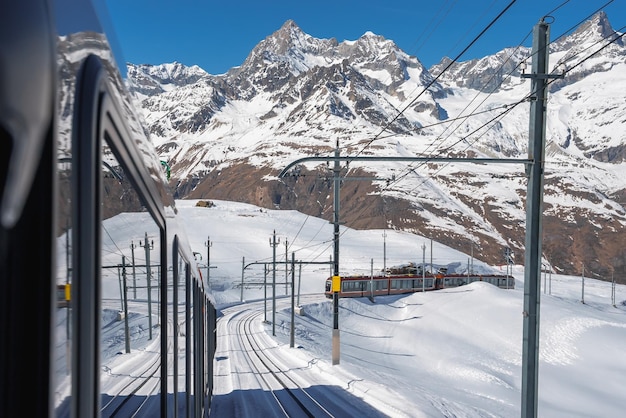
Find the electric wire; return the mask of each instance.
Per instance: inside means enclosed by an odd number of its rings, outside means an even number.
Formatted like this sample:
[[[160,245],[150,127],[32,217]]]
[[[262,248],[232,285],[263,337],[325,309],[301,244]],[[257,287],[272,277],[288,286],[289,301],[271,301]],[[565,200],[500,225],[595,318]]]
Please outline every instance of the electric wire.
[[[383,126],[378,134],[367,143],[363,148],[363,149],[356,154],[358,156],[372,143],[397,120],[403,115],[406,110],[416,102],[418,98],[428,90],[437,80],[473,46],[484,34],[487,30],[491,28],[496,21],[500,19],[509,8],[514,4],[516,0],[512,0],[478,35],[452,60],[445,66],[443,70],[426,85],[421,92],[399,111],[399,113]]]
[[[615,1],[613,0],[609,0],[601,6],[591,13],[566,30],[560,35],[554,38],[548,45],[555,43],[562,38],[573,31],[581,25],[592,18],[592,17]],[[543,16],[545,17],[551,16],[553,12],[561,7],[571,0],[566,0],[565,2],[556,8],[552,11]]]
[[[609,42],[583,59],[575,65],[567,69],[564,74],[568,73],[612,44],[625,35],[624,33],[620,33],[617,31],[621,31],[626,27],[621,27],[616,31],[593,44],[596,45],[603,40],[613,37]],[[483,128],[489,123],[502,118],[517,106],[529,100],[535,93],[531,91],[523,98],[508,108],[501,114],[497,115],[488,122],[475,130],[474,133]],[[425,183],[428,179],[432,178],[432,173],[418,185],[411,190],[411,192]],[[546,88],[552,84],[558,81],[558,79],[553,79],[546,83]],[[467,149],[473,145],[479,138],[475,138],[470,144],[469,142]],[[448,163],[439,168],[435,174],[441,171]],[[457,143],[468,138],[469,135],[460,139]],[[388,187],[382,190],[381,193],[382,194]],[[586,51],[589,47],[585,49]],[[578,56],[579,54],[574,55]]]
[[[416,102],[419,97],[427,91],[454,63],[472,47],[474,43],[484,35],[503,14],[514,4],[516,0],[512,0],[468,45],[451,61],[447,65],[437,76],[430,81],[426,87],[401,110],[380,130],[380,132],[367,142],[357,154],[358,156],[376,140],[381,138],[383,132],[387,130],[406,110]],[[346,164],[349,165],[349,160]],[[449,13],[449,9],[446,14]],[[346,173],[350,170],[348,169]]]
[[[515,106],[520,103],[505,104],[501,106],[484,110],[479,112],[475,111],[466,115],[462,115],[480,95],[496,76],[500,69],[511,60],[514,55],[520,50],[521,46],[526,40],[530,34],[530,32],[511,53],[504,62],[501,63],[499,68],[484,84],[474,97],[459,114],[464,116],[459,116],[453,119],[449,119],[441,122],[439,124],[449,123],[453,121],[461,120],[465,121],[471,117],[480,114],[494,111],[500,109],[504,109],[504,113],[508,113],[511,109],[510,106]],[[505,79],[509,78],[519,67],[520,63],[513,67],[506,76],[502,78],[501,82],[491,90],[475,108],[477,109],[496,91],[500,88]],[[417,167],[411,163],[404,169],[405,173],[395,177],[394,183],[405,177],[416,169],[428,163],[428,162],[417,163]],[[422,153],[424,155],[428,155],[428,150],[435,146],[438,140],[440,140],[445,132],[453,125],[451,125],[436,137]],[[438,148],[443,145],[461,125],[459,124],[438,144]],[[454,145],[453,144],[442,151],[449,151]],[[440,156],[443,153],[434,151],[434,155]],[[486,125],[482,125],[475,132],[483,128]],[[492,121],[498,118],[496,116]]]
[[[443,74],[451,67],[453,63],[459,59],[480,36],[482,36],[489,27],[510,7],[514,3],[510,3],[500,14],[500,15],[493,20],[472,42],[455,59],[456,60],[450,62],[447,67],[442,70],[435,80],[439,78]],[[531,32],[528,33],[524,39],[520,44],[516,50],[511,53],[507,59],[501,64],[500,68],[502,68],[511,58],[520,47],[523,42],[527,39]],[[462,110],[460,114],[467,110],[471,104],[485,88],[483,87],[471,102]],[[366,145],[362,149],[357,155],[363,152],[373,141],[377,139],[375,136],[374,138],[366,142]],[[408,167],[403,170],[408,174],[414,171],[413,165],[409,163]],[[419,95],[414,99],[406,106],[403,109],[400,113],[401,115],[409,107],[412,105],[419,96]],[[464,117],[455,118],[454,121],[461,119],[467,120],[466,119],[473,114],[469,114]],[[432,147],[438,139],[436,139],[427,147],[426,151]],[[509,76],[518,68],[519,64],[514,67],[508,75]],[[496,74],[494,74],[485,84],[485,86],[489,84]],[[447,120],[436,124],[450,123],[454,120]],[[429,88],[432,83],[426,86],[420,95]],[[497,90],[497,88],[503,83],[501,82],[498,86],[494,88],[490,94]],[[450,133],[446,139],[449,138],[456,129]],[[442,134],[440,134],[439,139],[443,134],[449,128],[446,128]],[[427,163],[425,162],[420,163],[418,167]],[[485,100],[486,101],[489,95],[483,99],[483,104]],[[389,126],[393,121],[393,120],[386,125]],[[491,109],[485,111],[492,111],[495,109]],[[397,176],[395,181],[399,181]],[[400,177],[402,178],[406,175],[402,175]],[[506,108],[507,105],[503,106]],[[484,113],[482,112],[476,112],[479,113]],[[424,129],[425,127],[420,128]],[[387,128],[383,128],[383,130]]]
[[[507,5],[479,34],[471,41],[469,45],[465,48],[451,61],[447,65],[435,78],[428,83],[420,93],[414,98],[390,121],[381,129],[378,135],[366,142],[366,143],[356,155],[359,155],[376,140],[379,139],[380,135],[390,126],[425,92],[467,51],[502,15],[512,6],[515,0]],[[348,160],[347,164],[349,164]]]
[[[612,34],[594,43],[592,47],[614,35],[620,35],[615,37],[609,42],[583,59],[575,65],[567,69],[563,74],[564,75],[581,65],[586,61],[594,56],[624,36],[624,34],[620,34],[614,30]],[[464,140],[496,119],[499,119],[503,117],[511,110],[518,105],[527,101],[537,93],[532,91],[505,112],[495,117],[468,135],[458,140],[453,146]],[[446,166],[450,163],[445,163],[436,172],[432,173],[424,180],[409,191],[408,194],[420,187],[429,179],[441,171]],[[551,79],[546,84],[546,88],[555,83],[560,79]],[[480,136],[468,144],[466,150],[472,146],[480,137]],[[617,30],[623,30],[625,26]],[[399,181],[398,177],[396,180]],[[589,47],[585,49],[586,51]]]
[[[461,41],[467,37],[470,33],[477,25],[480,20],[486,16],[491,9],[497,2],[497,0],[492,0],[491,4],[485,8],[483,13],[476,19],[474,24],[469,26],[463,35],[459,36],[457,42],[448,49],[450,50],[443,55],[445,56],[451,55],[450,52],[457,48]],[[467,51],[465,51],[461,54],[463,54]],[[459,58],[461,57],[456,57]]]
[[[446,0],[441,6],[437,12],[436,11],[435,17],[442,13],[444,13],[435,24],[433,28],[428,32],[427,31],[430,26],[426,26],[415,42],[417,43],[423,36],[424,38],[423,40],[415,50],[415,54],[417,57],[417,52],[421,50],[422,48],[430,38],[434,32],[445,19],[449,14],[452,9],[453,9],[457,2],[456,0],[452,2],[448,8],[445,11],[444,9],[450,0]]]
[[[475,133],[484,128],[486,124],[482,125],[471,133],[471,134],[464,137],[458,140],[453,144],[449,146],[442,150],[443,151],[450,151],[452,147],[463,141],[467,139],[467,137]],[[415,169],[420,167],[428,162],[419,163],[418,167],[414,168],[411,163],[406,169],[407,173],[396,177],[394,182],[397,182],[415,170]],[[575,28],[579,26],[586,21],[592,16],[594,15],[603,8],[615,0],[610,0],[609,2],[605,3],[602,7],[598,9],[575,25],[573,28]],[[544,14],[544,18],[552,13],[567,4],[571,0],[567,0],[562,3],[554,9],[545,15]],[[547,47],[555,42],[566,34],[574,29],[570,28],[561,35],[547,45]],[[530,95],[527,95],[524,99],[512,105],[514,107],[529,99]],[[487,124],[495,121],[499,121],[501,117],[497,116],[487,122]],[[525,39],[521,42],[517,49],[523,44],[528,36],[528,34]],[[519,63],[509,74],[509,77],[513,71],[519,67]],[[504,114],[508,113],[513,108],[510,108],[504,112]],[[574,59],[577,55],[572,56],[567,59]],[[491,81],[493,77],[488,80],[486,84],[487,84]],[[450,137],[452,133],[442,142],[442,143]],[[524,60],[526,60],[533,56],[531,55]],[[490,96],[488,96],[483,100],[483,102]],[[466,107],[461,113],[467,109]],[[426,151],[431,147],[429,146]],[[440,153],[437,155],[441,155],[441,152]],[[542,51],[537,51],[538,53]],[[435,142],[433,141],[431,145]],[[441,169],[437,171],[438,173]],[[439,139],[442,136],[440,135]],[[592,46],[588,47],[589,48]]]
[[[516,0],[512,0],[474,39],[451,61],[447,65],[438,75],[427,84],[421,92],[399,111],[399,113],[386,124],[375,137],[366,142],[366,143],[356,155],[358,156],[376,140],[380,138],[383,132],[387,130],[406,110],[416,102],[419,97],[423,94],[463,55],[469,50],[474,43],[484,35],[488,29],[492,27],[499,18],[514,4]],[[342,236],[349,230],[344,229],[345,230],[339,235]],[[349,160],[346,164],[349,165]]]
[[[441,150],[443,152],[451,150],[452,147],[463,141],[467,141],[468,137],[476,133],[487,126],[488,124],[493,122],[497,122],[510,112],[514,108],[520,104],[526,102],[532,94],[527,95],[527,96],[515,103],[501,106],[501,108],[506,109],[502,113],[493,117],[489,121],[477,128],[469,134],[458,140],[452,145],[447,146],[445,149]],[[439,74],[435,80],[428,85],[422,92],[400,111],[400,113],[383,127],[382,129],[374,138],[370,139],[357,155],[361,154],[369,145],[376,140],[381,138],[382,133],[393,123],[399,118],[402,113],[406,111],[419,97],[424,92],[452,65],[453,61]],[[497,108],[493,108],[478,112],[474,112],[468,115],[462,116],[457,117],[452,120],[441,121],[431,125],[422,127],[422,129],[432,126],[443,124],[462,119],[466,119],[470,116],[489,112],[493,112]],[[567,4],[571,0],[567,0],[545,15],[545,17]],[[602,48],[592,54],[583,61],[577,64],[576,67],[580,65],[592,56],[596,54],[609,45],[607,44]],[[485,134],[488,130],[487,130],[477,138],[473,140],[471,144],[468,144],[466,150],[481,137]],[[614,0],[611,0],[599,9],[599,11]],[[397,134],[393,133],[384,137],[390,137],[397,136]],[[469,47],[469,46],[455,59],[456,61]],[[558,39],[565,35],[562,35],[549,44],[554,43]],[[618,37],[609,43],[615,42],[615,41],[620,38]],[[345,231],[340,234],[343,236],[347,230],[343,230]],[[442,166],[437,172],[441,171],[444,167]],[[572,60],[575,56],[573,57],[569,57],[568,60]],[[389,188],[389,184],[383,191]],[[505,9],[498,17],[503,13],[507,10]],[[519,63],[515,68],[516,70],[519,66]],[[585,50],[589,49],[591,47],[587,47]],[[479,37],[485,32],[483,31]],[[421,184],[427,180],[426,178]],[[512,2],[507,8],[511,6]],[[463,111],[464,111],[468,108],[466,107]],[[397,178],[396,182],[400,180]],[[476,41],[477,37],[473,42],[472,43]],[[511,75],[512,71],[508,74]],[[498,88],[496,87],[494,91]],[[484,103],[484,99],[482,103],[480,104]],[[594,14],[598,12],[596,11]]]
[[[570,0],[566,0],[559,5],[547,13],[546,14],[545,16],[551,15],[558,10],[566,5]]]
[[[597,12],[605,7],[609,4],[613,2],[615,0],[610,0],[610,1],[606,3],[594,12],[578,23],[572,28],[574,28],[578,26],[582,23],[587,20],[592,16],[596,14]],[[562,3],[553,9],[545,15],[544,14],[544,18],[567,4],[571,0],[567,0]],[[423,153],[425,154],[431,147],[435,142],[436,140],[442,138],[440,136],[444,133],[440,134],[439,138],[435,139]],[[519,45],[516,50],[517,51],[526,40],[532,31],[528,33],[524,39]],[[567,33],[573,29],[571,28],[559,37],[554,40],[549,44],[551,44],[555,42]],[[462,114],[476,98],[478,95],[463,109],[460,114]],[[456,120],[463,118],[461,119],[467,119],[467,117],[471,116],[475,113],[471,113],[473,114],[466,115],[466,117],[459,117],[454,119]],[[412,164],[410,164],[408,168],[406,170],[413,172],[414,169]],[[495,76],[495,74],[484,84],[488,85]],[[519,67],[519,63],[508,75],[510,76],[513,72],[515,70]],[[446,141],[451,135],[454,131],[453,129],[452,133],[447,136],[442,142],[442,143]],[[418,164],[418,168],[423,165],[427,163],[425,162]],[[484,98],[484,99],[482,103],[488,99],[489,95]],[[501,68],[508,61],[507,59],[500,67]],[[493,91],[497,90],[497,89],[501,84],[497,87],[495,87]],[[509,57],[509,59],[513,56],[513,52]],[[526,60],[533,56],[532,55],[528,57],[527,56]],[[442,121],[442,123],[445,123],[450,121]],[[446,148],[448,149],[451,147],[449,146]],[[482,91],[484,89],[481,89],[481,93]],[[396,177],[397,181],[398,177]]]

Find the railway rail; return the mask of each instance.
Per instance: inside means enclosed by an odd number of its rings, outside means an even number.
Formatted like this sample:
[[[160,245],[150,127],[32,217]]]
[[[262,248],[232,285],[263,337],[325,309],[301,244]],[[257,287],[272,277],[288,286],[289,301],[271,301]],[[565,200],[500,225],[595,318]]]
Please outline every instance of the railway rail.
[[[343,383],[318,369],[316,359],[306,359],[291,355],[284,350],[299,350],[299,347],[285,348],[280,338],[271,335],[271,325],[263,320],[263,302],[252,302],[223,309],[223,316],[217,320],[218,331],[222,337],[216,350],[216,388],[220,390],[214,394],[211,416],[219,417],[233,415],[243,418],[263,416],[308,417],[341,417],[354,416],[354,411],[358,410],[370,417],[380,417],[387,416],[351,393],[344,390],[340,386],[350,387],[349,380]],[[290,303],[285,299],[277,299],[278,319],[281,323],[281,332],[290,327],[286,324],[290,315],[285,315]],[[323,295],[302,295],[301,300],[304,304],[324,301]],[[295,325],[307,323],[310,327],[311,317],[295,315]],[[314,327],[320,326],[320,333],[331,330],[314,322]]]
[[[301,416],[314,417],[333,417],[335,416],[311,395],[304,386],[297,382],[295,378],[290,375],[287,368],[279,364],[278,360],[270,356],[266,350],[267,344],[262,344],[260,340],[263,336],[263,330],[258,327],[261,312],[247,312],[239,322],[238,327],[240,331],[238,335],[242,345],[250,355],[250,364],[273,397],[282,413],[287,417]]]

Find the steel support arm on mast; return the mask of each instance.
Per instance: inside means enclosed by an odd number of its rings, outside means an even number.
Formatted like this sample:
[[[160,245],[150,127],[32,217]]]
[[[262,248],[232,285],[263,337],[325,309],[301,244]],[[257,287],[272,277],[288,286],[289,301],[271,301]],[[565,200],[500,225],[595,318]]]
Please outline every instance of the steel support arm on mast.
[[[369,161],[384,162],[388,161],[403,162],[450,162],[493,163],[532,164],[533,161],[529,159],[512,159],[490,158],[477,158],[455,157],[422,157],[400,156],[337,156],[339,155],[332,156],[316,156],[304,157],[296,160],[287,165],[278,175],[279,179],[287,176],[288,171],[295,166],[306,162],[317,161],[328,162],[332,161],[336,162],[343,161]]]

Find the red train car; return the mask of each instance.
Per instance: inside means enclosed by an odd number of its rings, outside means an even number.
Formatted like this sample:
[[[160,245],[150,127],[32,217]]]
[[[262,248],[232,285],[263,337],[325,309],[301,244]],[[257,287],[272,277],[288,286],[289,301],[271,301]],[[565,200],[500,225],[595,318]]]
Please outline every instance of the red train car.
[[[383,275],[369,276],[363,275],[342,277],[339,297],[371,297],[383,295],[389,295],[411,293],[457,287],[477,281],[487,282],[503,289],[513,289],[515,285],[514,277],[494,274],[486,275],[448,274],[445,269],[441,269],[436,273],[427,272],[423,274],[411,273],[394,273]],[[333,278],[328,278],[325,284],[325,294],[328,298],[332,298],[331,283]]]

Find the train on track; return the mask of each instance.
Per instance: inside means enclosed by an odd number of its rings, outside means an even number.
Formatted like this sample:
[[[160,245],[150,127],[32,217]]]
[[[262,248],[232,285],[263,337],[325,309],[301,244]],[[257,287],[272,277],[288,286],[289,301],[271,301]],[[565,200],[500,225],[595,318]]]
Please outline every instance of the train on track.
[[[66,417],[133,416],[168,417],[208,417],[213,389],[213,366],[217,336],[215,302],[202,279],[186,234],[181,226],[162,165],[124,83],[125,65],[112,32],[107,28],[103,0],[24,0],[3,3],[0,28],[0,271],[2,286],[0,297],[0,416]],[[145,368],[114,371],[109,364],[124,365],[124,359],[138,354],[146,357]],[[110,378],[124,378],[124,389],[102,386]],[[118,339],[126,340],[126,351],[111,351]]]
[[[422,273],[422,266],[411,263],[405,266],[389,269],[376,275],[359,275],[340,277],[340,283],[338,297],[370,297],[411,293],[459,287],[474,282],[486,282],[504,289],[513,289],[515,285],[515,278],[509,275],[491,274],[464,274],[448,273],[447,267],[441,267],[434,273],[425,269]],[[326,279],[325,286],[325,295],[329,298],[333,298],[333,277]]]

